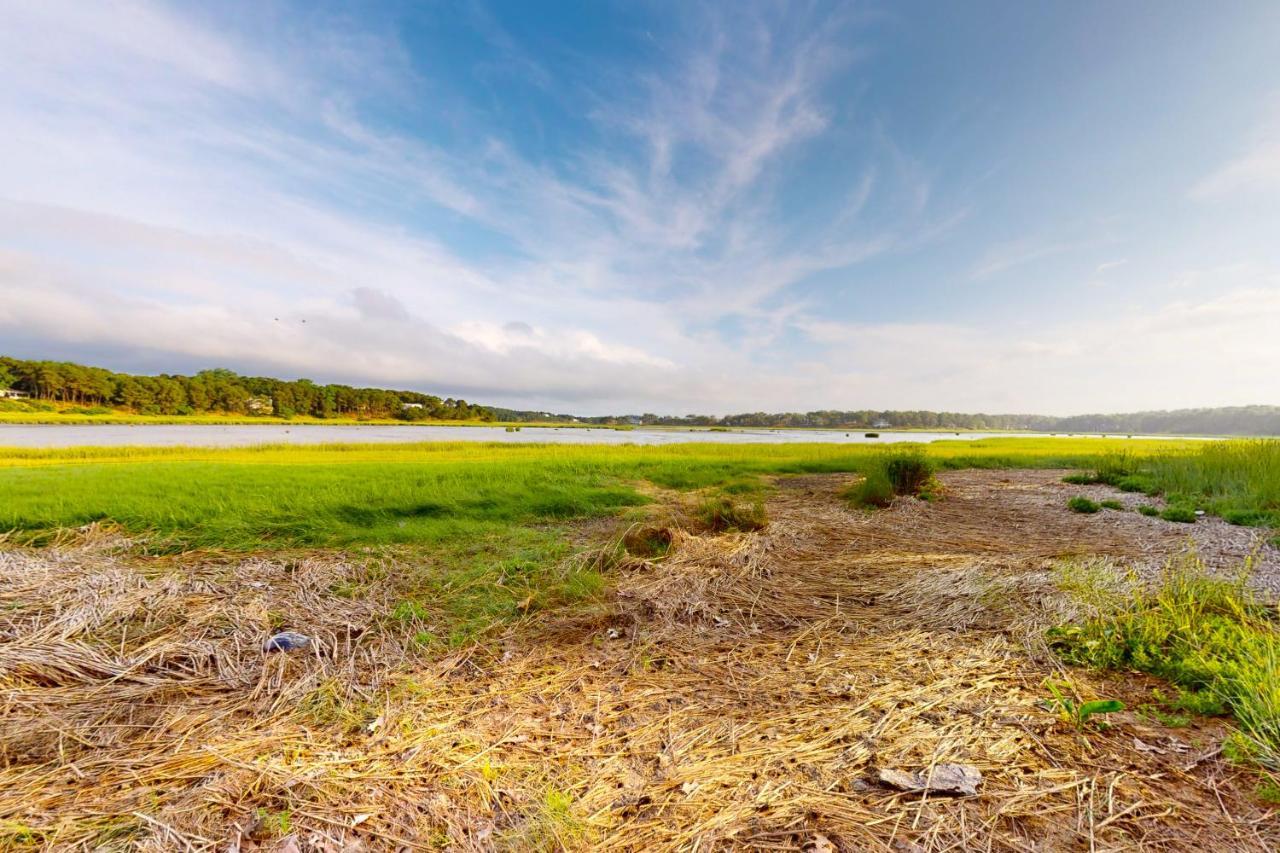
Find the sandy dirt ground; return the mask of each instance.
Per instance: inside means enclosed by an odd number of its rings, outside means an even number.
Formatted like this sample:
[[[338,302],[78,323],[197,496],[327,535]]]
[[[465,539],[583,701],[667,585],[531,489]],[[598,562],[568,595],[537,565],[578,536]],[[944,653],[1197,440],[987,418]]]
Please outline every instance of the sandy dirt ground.
[[[847,477],[781,478],[767,506],[772,523],[758,534],[696,535],[677,529],[667,558],[624,565],[609,600],[589,608],[531,617],[492,642],[442,660],[425,657],[378,622],[391,606],[369,561],[330,555],[297,560],[140,560],[103,541],[35,551],[0,550],[0,836],[9,847],[174,850],[899,850],[1280,850],[1280,816],[1253,797],[1254,778],[1218,755],[1225,724],[1211,719],[1170,729],[1135,711],[1157,683],[1144,677],[1061,672],[1039,641],[1042,629],[1067,611],[1051,570],[1063,558],[1100,555],[1148,573],[1193,544],[1207,564],[1229,574],[1252,553],[1259,587],[1274,591],[1280,557],[1248,531],[1209,520],[1188,527],[1129,513],[1071,514],[1063,506],[1071,494],[1116,497],[1111,489],[1062,485],[1060,472],[967,471],[944,474],[947,498],[934,504],[908,499],[875,514],[851,510],[836,497]],[[1109,728],[1076,732],[1043,707],[1045,677],[1070,678],[1083,697],[1121,697],[1132,709],[1111,716]],[[975,795],[904,793],[881,784],[882,769],[933,774],[952,762],[982,773]],[[282,610],[318,639],[306,654],[263,656],[264,627]],[[345,583],[366,590],[357,598],[334,596]]]

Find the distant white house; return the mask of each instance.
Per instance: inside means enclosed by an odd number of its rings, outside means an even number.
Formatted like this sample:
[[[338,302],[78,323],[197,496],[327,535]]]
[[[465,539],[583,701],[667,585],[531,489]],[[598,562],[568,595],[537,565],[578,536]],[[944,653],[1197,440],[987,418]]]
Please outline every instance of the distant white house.
[[[25,399],[31,397],[28,393],[14,389],[0,389],[0,398],[15,399]]]
[[[402,404],[402,409],[421,409],[425,406],[421,403],[406,402]]]
[[[889,422],[883,419],[879,419],[873,423],[873,428],[884,429],[888,428],[892,425]]]
[[[270,414],[274,412],[274,405],[272,399],[266,396],[254,396],[249,398],[246,404],[247,411],[252,414]]]

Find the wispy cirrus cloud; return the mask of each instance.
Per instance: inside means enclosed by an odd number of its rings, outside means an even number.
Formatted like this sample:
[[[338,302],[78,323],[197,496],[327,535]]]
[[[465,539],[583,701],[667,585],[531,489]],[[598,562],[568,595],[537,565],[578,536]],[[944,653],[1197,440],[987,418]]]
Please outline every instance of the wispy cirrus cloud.
[[[397,79],[404,58],[391,43],[389,69],[367,59],[370,35],[316,31],[308,41],[336,59],[324,78],[316,76],[319,57],[278,50],[157,3],[119,2],[88,10],[21,4],[3,42],[8,94],[1,97],[3,192],[11,266],[0,284],[9,294],[40,278],[42,292],[9,299],[8,322],[36,329],[40,320],[78,304],[75,321],[48,325],[50,339],[170,347],[211,358],[239,355],[300,370],[332,370],[332,345],[306,342],[327,315],[351,323],[385,324],[393,315],[420,318],[419,338],[353,334],[387,357],[347,360],[345,364],[419,363],[439,356],[420,342],[438,336],[493,372],[494,388],[518,385],[552,396],[571,384],[585,394],[618,387],[619,370],[713,363],[729,350],[692,332],[727,312],[765,315],[762,302],[813,271],[853,265],[893,245],[892,228],[869,234],[853,222],[875,184],[868,177],[853,187],[843,215],[802,241],[789,238],[772,201],[777,160],[827,127],[821,85],[851,61],[844,21],[828,16],[783,29],[778,11],[764,6],[731,16],[697,15],[672,66],[647,71],[644,85],[619,102],[584,91],[608,145],[583,146],[558,163],[528,159],[510,141],[486,136],[459,150],[373,122],[351,106],[359,88]],[[514,253],[460,252],[435,235],[449,217],[498,236]],[[527,376],[535,351],[583,381]],[[469,371],[422,370],[419,382],[485,384]],[[519,53],[508,35],[492,24],[484,29],[509,59]],[[276,318],[305,316],[311,324],[280,335]],[[537,332],[513,335],[506,324],[514,317]],[[166,315],[181,334],[157,335]],[[393,84],[377,95],[393,101],[401,95]]]

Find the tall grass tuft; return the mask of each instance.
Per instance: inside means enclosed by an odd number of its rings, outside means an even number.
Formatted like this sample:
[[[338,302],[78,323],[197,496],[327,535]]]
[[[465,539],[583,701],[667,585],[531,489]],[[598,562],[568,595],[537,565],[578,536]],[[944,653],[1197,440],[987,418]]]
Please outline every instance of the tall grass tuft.
[[[863,480],[844,492],[843,497],[855,506],[867,508],[880,508],[889,506],[896,496],[914,496],[931,499],[936,485],[934,463],[923,450],[917,448],[904,451],[898,451],[873,457],[864,472]]]

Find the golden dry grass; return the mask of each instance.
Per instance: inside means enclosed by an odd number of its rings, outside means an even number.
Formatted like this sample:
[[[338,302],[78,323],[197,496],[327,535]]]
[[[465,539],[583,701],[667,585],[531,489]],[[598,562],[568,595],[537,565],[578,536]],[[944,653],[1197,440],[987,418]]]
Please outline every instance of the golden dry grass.
[[[1095,553],[1126,561],[1156,559],[1181,544],[1176,535],[1141,536],[1149,520],[1133,514],[1092,525],[1062,509],[1053,473],[967,472],[945,475],[949,499],[933,505],[907,500],[875,515],[850,510],[835,496],[848,481],[842,474],[781,480],[765,531],[711,536],[675,529],[669,557],[623,564],[608,602],[528,619],[492,641],[445,658],[429,657],[383,620],[391,599],[373,559],[325,554],[295,561],[132,557],[105,531],[49,549],[0,551],[0,832],[8,846],[163,850],[289,849],[628,850],[1273,850],[1280,846],[1280,820],[1250,794],[1251,779],[1214,754],[1222,729],[1211,722],[1173,731],[1126,712],[1106,731],[1075,732],[1038,706],[1055,665],[1037,646],[1038,630],[1064,608],[1047,571],[1062,554]],[[904,794],[875,784],[877,769],[925,770],[947,762],[974,765],[985,777],[976,797],[946,798]],[[260,642],[276,626],[301,629],[318,640],[306,654],[263,656]],[[1137,696],[1148,682],[1109,682],[1074,674],[1083,695]],[[332,592],[350,585],[363,591],[352,599]]]

